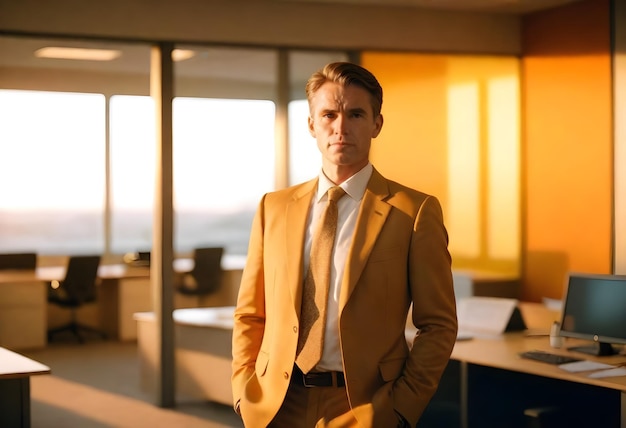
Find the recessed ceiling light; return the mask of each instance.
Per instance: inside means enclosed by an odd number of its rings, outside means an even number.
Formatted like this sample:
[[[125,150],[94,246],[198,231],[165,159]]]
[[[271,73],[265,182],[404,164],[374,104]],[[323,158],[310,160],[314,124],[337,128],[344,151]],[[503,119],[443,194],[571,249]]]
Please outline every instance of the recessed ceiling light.
[[[109,61],[118,57],[122,54],[119,50],[109,49],[74,48],[66,47],[45,47],[35,51],[35,56],[41,58],[67,59],[80,60],[105,61]]]
[[[183,61],[191,58],[195,56],[195,52],[193,50],[181,49],[174,49],[172,52],[172,60],[175,61]]]

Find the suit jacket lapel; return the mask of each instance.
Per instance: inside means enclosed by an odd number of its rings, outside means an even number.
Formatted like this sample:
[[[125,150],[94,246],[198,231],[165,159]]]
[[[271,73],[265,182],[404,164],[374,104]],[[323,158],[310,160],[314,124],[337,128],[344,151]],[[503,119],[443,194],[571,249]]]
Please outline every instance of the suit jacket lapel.
[[[386,179],[374,169],[363,198],[355,229],[353,241],[348,256],[348,261],[342,282],[341,294],[339,303],[341,308],[346,304],[363,270],[370,253],[387,218],[391,207],[385,200],[390,195]]]
[[[287,205],[284,236],[286,240],[287,274],[288,282],[294,306],[298,313],[300,309],[302,289],[301,284],[303,277],[303,250],[306,231],[306,225],[308,213],[312,199],[316,194],[318,179],[314,179],[298,187],[293,194],[293,200]]]

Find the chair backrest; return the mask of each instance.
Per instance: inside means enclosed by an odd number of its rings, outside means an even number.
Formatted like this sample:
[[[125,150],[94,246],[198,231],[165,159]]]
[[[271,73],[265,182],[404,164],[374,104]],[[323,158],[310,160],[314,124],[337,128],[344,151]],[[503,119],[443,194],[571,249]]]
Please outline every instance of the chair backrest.
[[[37,257],[36,253],[4,253],[0,255],[0,270],[30,270],[36,268],[37,261]]]
[[[221,284],[222,270],[221,261],[224,250],[224,247],[206,247],[204,248],[196,248],[194,251],[194,267],[190,273],[193,277],[197,285],[196,294],[206,294],[211,293],[217,290]]]
[[[137,260],[149,266],[150,264],[151,256],[151,252],[149,251],[139,251],[137,254]]]
[[[151,252],[149,251],[140,251],[136,252],[132,252],[126,253],[123,257],[124,262],[129,265],[134,266],[150,266]]]
[[[101,257],[98,255],[88,255],[86,256],[70,256],[65,277],[61,285],[65,290],[70,300],[79,304],[96,300],[96,280]]]

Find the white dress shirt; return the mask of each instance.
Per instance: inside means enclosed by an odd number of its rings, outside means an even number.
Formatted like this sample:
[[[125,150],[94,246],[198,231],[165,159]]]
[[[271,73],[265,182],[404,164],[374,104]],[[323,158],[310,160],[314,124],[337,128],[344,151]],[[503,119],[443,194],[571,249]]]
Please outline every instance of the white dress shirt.
[[[343,371],[339,340],[338,320],[339,316],[339,300],[342,279],[344,275],[347,255],[352,242],[360,206],[368,182],[372,174],[373,166],[369,162],[365,167],[340,185],[346,193],[338,202],[338,219],[337,232],[333,252],[333,259],[331,265],[330,282],[324,339],[324,345],[321,359],[314,371]],[[305,272],[308,268],[313,233],[327,202],[327,190],[336,185],[320,172],[317,194],[312,203],[307,223],[304,254]]]

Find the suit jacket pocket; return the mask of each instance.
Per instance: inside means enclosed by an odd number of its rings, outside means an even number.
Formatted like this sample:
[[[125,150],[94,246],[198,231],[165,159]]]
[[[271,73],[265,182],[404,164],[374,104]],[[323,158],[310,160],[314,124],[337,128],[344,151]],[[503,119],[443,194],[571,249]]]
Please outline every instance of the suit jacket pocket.
[[[383,361],[379,364],[379,370],[382,378],[384,382],[389,382],[399,378],[403,370],[406,360],[405,358],[396,358]]]
[[[269,355],[268,353],[261,350],[258,355],[257,358],[255,365],[255,370],[257,374],[260,378],[262,375],[263,377],[266,372],[269,361]]]

